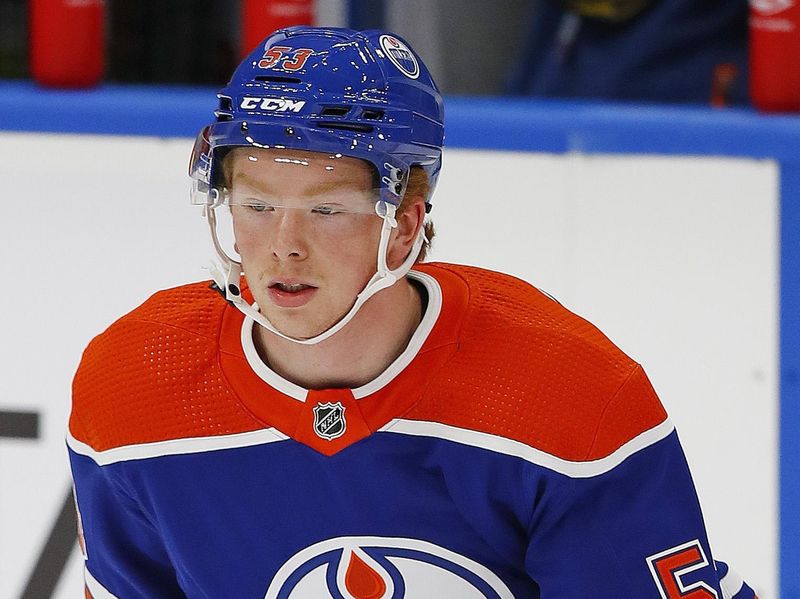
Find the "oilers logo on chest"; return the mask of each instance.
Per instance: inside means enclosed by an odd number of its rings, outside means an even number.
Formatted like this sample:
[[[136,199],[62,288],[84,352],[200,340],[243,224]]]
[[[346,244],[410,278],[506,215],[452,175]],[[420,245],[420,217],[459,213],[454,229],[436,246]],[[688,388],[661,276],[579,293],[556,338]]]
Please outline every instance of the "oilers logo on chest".
[[[417,539],[373,537],[341,537],[323,541],[302,550],[285,563],[275,577],[266,594],[264,599],[319,599],[327,597],[338,599],[399,599],[424,596],[455,597],[466,599],[513,599],[513,595],[506,585],[487,568],[463,556],[431,543]]]

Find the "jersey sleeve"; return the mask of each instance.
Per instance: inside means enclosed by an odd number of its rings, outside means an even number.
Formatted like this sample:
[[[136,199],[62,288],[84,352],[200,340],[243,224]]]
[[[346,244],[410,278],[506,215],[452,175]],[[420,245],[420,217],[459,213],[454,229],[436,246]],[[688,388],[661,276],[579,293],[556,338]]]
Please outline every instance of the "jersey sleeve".
[[[591,455],[577,466],[548,473],[540,484],[536,503],[528,528],[529,540],[525,561],[527,573],[539,584],[542,599],[563,599],[579,597],[634,597],[638,599],[717,598],[753,599],[755,595],[749,587],[730,580],[727,586],[721,582],[727,573],[727,566],[716,564],[712,556],[699,503],[686,460],[677,435],[669,420],[621,444],[613,444],[608,440],[617,436],[615,421],[630,421],[624,414],[633,413],[644,402],[658,401],[640,368],[640,373],[630,379],[610,403],[599,426],[593,448],[603,447],[601,454]]]
[[[720,561],[716,561],[716,568],[719,575],[723,599],[758,599],[754,591],[739,575],[729,568],[725,562]]]
[[[90,456],[86,446],[70,438],[69,455],[73,477],[85,564],[86,593],[94,599],[185,599],[166,549],[159,535],[157,526],[137,501],[125,488],[113,466],[101,466]]]

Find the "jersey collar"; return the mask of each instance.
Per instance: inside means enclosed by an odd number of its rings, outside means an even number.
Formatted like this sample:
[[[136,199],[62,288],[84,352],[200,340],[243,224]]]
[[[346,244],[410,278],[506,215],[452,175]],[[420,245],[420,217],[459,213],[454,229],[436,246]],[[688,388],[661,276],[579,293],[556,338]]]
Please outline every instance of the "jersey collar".
[[[379,391],[404,370],[420,351],[437,321],[441,310],[442,300],[441,288],[434,278],[424,273],[411,271],[407,276],[423,284],[428,295],[428,303],[426,311],[422,319],[405,350],[376,378],[362,386],[351,389],[354,399],[360,399]],[[282,377],[265,364],[257,353],[253,338],[253,328],[256,321],[245,316],[241,329],[241,344],[246,358],[254,373],[269,385],[282,393],[304,403],[310,391]]]
[[[424,286],[428,294],[428,303],[424,316],[405,350],[376,378],[364,385],[353,389],[308,390],[282,377],[268,367],[258,355],[253,340],[254,321],[234,309],[226,309],[220,339],[220,363],[230,386],[246,409],[265,424],[327,455],[331,455],[366,437],[405,412],[420,400],[428,382],[454,353],[468,297],[466,285],[460,278],[447,271],[428,265],[421,265],[407,275]]]

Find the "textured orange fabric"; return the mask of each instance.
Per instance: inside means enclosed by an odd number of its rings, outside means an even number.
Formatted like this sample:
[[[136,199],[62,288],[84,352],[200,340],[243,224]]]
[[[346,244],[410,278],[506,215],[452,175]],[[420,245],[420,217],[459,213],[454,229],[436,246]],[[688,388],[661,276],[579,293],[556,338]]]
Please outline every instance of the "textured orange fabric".
[[[243,316],[205,282],[160,292],[98,336],[87,348],[73,384],[73,410],[69,426],[73,436],[97,450],[162,440],[246,432],[269,426],[329,454],[380,428],[394,417],[431,421],[507,437],[568,460],[593,460],[608,455],[630,439],[663,421],[667,416],[641,368],[591,325],[526,283],[512,277],[476,268],[428,263],[415,268],[437,278],[443,291],[443,307],[439,320],[413,362],[383,389],[354,402],[359,424],[329,452],[308,432],[313,406],[342,391],[311,393],[306,404],[272,389],[249,368],[239,341]]]
[[[469,305],[459,337],[459,350],[431,384],[425,398],[408,414],[408,418],[434,421],[510,438],[565,459],[590,460],[607,455],[638,434],[664,421],[666,413],[643,374],[633,376],[639,367],[615,346],[592,324],[570,312],[529,284],[515,278],[476,268],[446,265],[423,266],[418,269],[434,274],[442,268],[462,277],[470,291]]]
[[[141,306],[115,323],[93,341],[85,351],[73,383],[73,408],[70,420],[70,431],[74,437],[99,451],[119,446],[190,437],[219,435],[255,430],[263,426],[244,410],[224,380],[219,365],[217,343],[222,316],[227,304],[207,283],[197,283],[157,293]]]

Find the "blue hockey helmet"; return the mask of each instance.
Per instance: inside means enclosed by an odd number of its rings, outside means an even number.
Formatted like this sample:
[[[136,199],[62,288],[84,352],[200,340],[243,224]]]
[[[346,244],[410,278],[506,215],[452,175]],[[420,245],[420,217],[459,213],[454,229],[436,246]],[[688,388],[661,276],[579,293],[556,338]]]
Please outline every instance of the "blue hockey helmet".
[[[220,163],[226,151],[235,147],[284,148],[320,152],[363,159],[376,167],[381,199],[396,206],[401,201],[411,165],[419,165],[426,171],[432,192],[440,170],[444,130],[442,98],[427,68],[401,37],[378,30],[360,32],[351,29],[298,26],[275,31],[239,65],[227,86],[220,91],[216,122],[203,129],[198,137],[190,166],[190,174],[194,180],[193,202],[203,204],[215,204],[215,190],[222,182]]]

